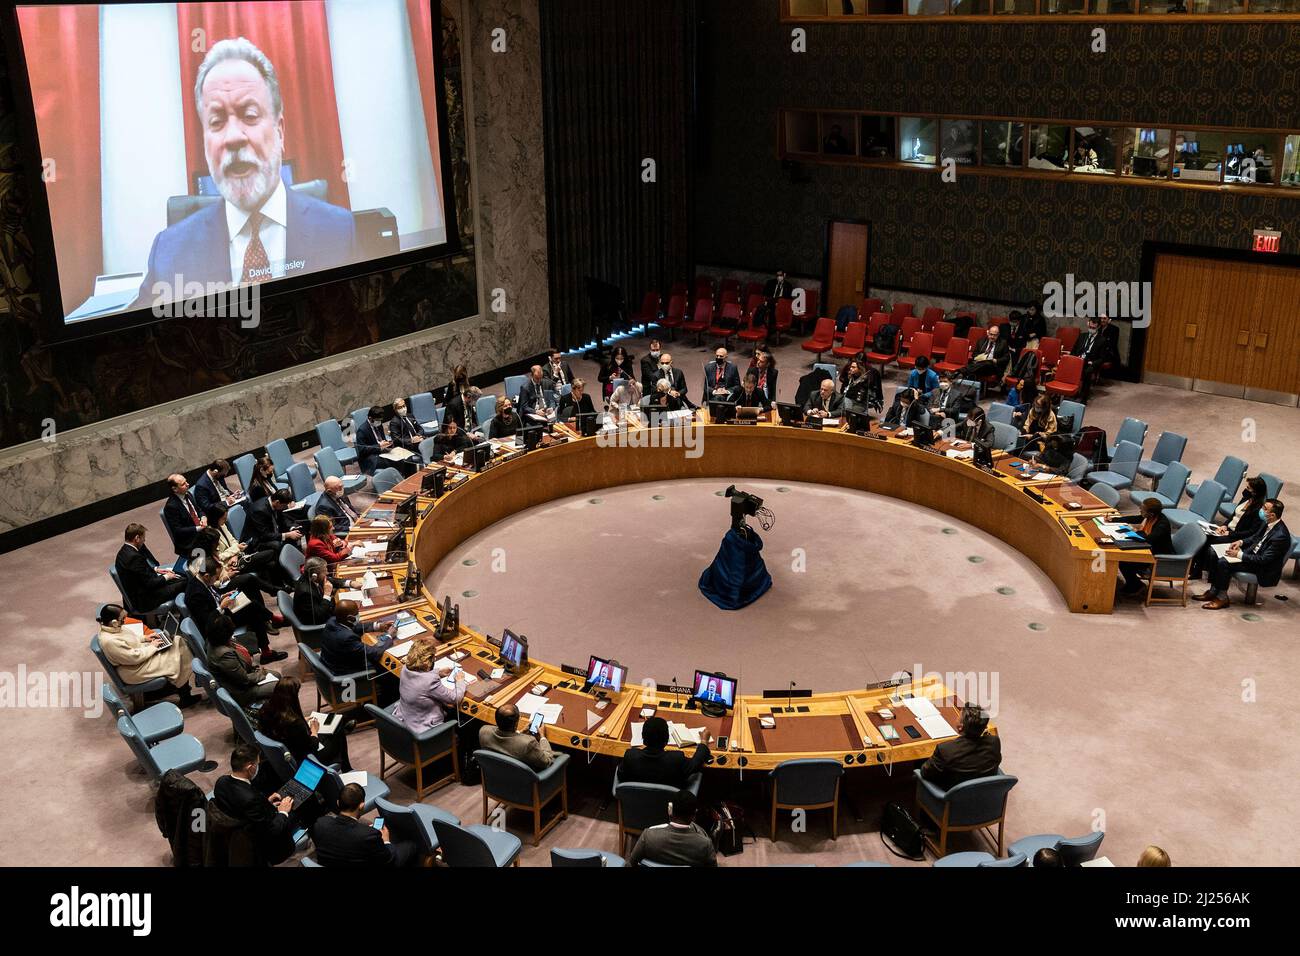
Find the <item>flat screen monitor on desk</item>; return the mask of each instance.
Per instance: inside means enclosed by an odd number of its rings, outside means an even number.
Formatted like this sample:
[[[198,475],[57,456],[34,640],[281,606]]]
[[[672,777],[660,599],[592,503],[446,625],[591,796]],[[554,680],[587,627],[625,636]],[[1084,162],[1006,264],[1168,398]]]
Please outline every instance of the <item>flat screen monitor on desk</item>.
[[[694,677],[692,699],[702,705],[702,709],[707,708],[724,711],[733,707],[735,702],[737,681],[722,674],[696,670]]]
[[[477,473],[482,471],[492,457],[492,447],[490,443],[484,442],[473,446],[464,452],[464,460],[465,466]]]
[[[389,537],[386,547],[386,561],[391,562],[405,560],[407,550],[406,533],[404,529],[400,528]]]
[[[536,449],[542,440],[545,426],[538,424],[526,424],[516,431],[516,445],[528,451]]]
[[[527,650],[526,639],[516,635],[508,629],[504,629],[501,645],[501,658],[503,666],[512,672],[518,672],[527,660]]]
[[[435,497],[440,497],[445,491],[445,484],[448,470],[444,467],[440,467],[425,474],[421,482],[421,492],[427,495],[431,494]]]
[[[626,675],[626,668],[616,663],[592,655],[589,660],[586,681],[586,689],[597,688],[609,690],[615,693],[621,692]]]
[[[418,494],[410,496],[399,504],[396,508],[394,514],[400,525],[405,526],[410,525],[415,519],[418,507]]]
[[[708,404],[709,418],[711,423],[721,424],[733,421],[737,414],[737,403],[728,401],[710,400]]]
[[[784,403],[778,403],[777,408],[782,424],[787,425],[797,425],[802,423],[804,419],[804,414],[802,409],[798,404]]]

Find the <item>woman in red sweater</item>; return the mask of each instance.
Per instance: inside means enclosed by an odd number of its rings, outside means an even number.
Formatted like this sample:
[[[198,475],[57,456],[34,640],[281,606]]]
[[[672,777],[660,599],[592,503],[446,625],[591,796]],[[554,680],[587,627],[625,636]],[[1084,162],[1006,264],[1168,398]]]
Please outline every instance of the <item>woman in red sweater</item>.
[[[334,534],[331,518],[322,514],[312,519],[305,554],[305,558],[320,557],[332,566],[350,555],[350,548],[345,539],[338,537]]]

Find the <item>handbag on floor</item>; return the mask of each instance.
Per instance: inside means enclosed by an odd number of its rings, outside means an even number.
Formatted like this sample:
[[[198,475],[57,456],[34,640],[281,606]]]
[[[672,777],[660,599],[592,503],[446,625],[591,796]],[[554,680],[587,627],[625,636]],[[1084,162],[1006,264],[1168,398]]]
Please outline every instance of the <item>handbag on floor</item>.
[[[914,860],[924,860],[924,843],[921,827],[906,809],[896,802],[891,802],[885,807],[881,828],[882,843],[895,855]]]

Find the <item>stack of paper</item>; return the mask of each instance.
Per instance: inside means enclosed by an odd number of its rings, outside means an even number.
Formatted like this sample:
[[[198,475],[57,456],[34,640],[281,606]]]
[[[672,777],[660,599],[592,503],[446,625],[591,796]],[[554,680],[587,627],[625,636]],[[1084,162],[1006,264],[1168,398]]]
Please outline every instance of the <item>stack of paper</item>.
[[[419,620],[414,620],[399,625],[396,634],[397,639],[402,640],[406,640],[414,637],[420,634],[426,633],[426,630]]]
[[[1223,558],[1227,563],[1232,564],[1241,563],[1241,557],[1239,553],[1236,556],[1227,554],[1229,547],[1233,546],[1231,541],[1211,545],[1212,549],[1217,556]]]
[[[404,461],[414,456],[409,449],[399,447],[388,450],[384,457],[397,461]]]
[[[341,590],[337,592],[337,600],[361,602],[365,596],[362,590]]]
[[[675,722],[669,722],[670,742],[679,747],[693,746],[701,743],[701,735],[706,731],[706,727],[690,728],[683,724]]]
[[[378,586],[376,576],[373,571],[367,571],[363,577],[360,586],[361,590],[365,591],[373,589]]]

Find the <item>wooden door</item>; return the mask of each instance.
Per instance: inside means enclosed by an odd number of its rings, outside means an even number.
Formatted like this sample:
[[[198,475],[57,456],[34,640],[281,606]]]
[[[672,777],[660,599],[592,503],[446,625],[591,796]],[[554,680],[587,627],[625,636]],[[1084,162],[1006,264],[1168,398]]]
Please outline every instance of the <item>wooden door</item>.
[[[827,260],[827,281],[822,314],[833,318],[839,309],[846,305],[858,306],[866,293],[867,285],[869,246],[869,224],[841,221],[833,221],[828,224]]]

